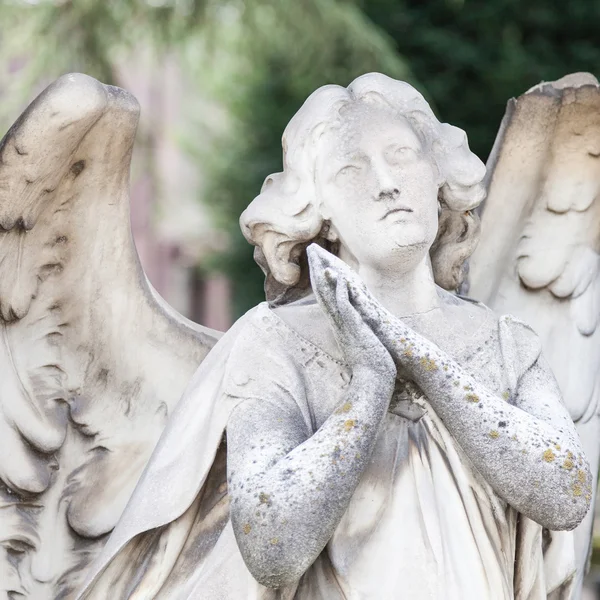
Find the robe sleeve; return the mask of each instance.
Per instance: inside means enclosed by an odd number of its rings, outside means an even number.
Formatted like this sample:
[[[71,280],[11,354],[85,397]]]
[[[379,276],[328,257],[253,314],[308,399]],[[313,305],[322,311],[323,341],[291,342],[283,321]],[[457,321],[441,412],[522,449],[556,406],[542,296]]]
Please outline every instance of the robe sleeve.
[[[521,515],[518,526],[515,563],[515,600],[560,600],[570,598],[575,574],[574,532],[568,531],[555,532],[544,529],[539,525]],[[543,355],[540,339],[529,325],[510,315],[505,315],[499,318],[499,336],[509,401],[516,402],[522,389],[536,380],[543,381],[549,392],[560,396],[560,391],[553,374]]]

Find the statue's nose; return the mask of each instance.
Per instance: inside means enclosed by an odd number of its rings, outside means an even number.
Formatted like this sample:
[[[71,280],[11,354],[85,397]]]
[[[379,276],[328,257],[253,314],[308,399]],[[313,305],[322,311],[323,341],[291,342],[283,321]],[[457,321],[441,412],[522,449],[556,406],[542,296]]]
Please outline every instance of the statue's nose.
[[[392,199],[396,199],[400,194],[400,190],[396,187],[391,187],[393,188],[382,189],[378,195],[377,200],[383,201]]]
[[[388,165],[383,161],[373,160],[373,168],[377,183],[380,191],[376,198],[378,200],[395,199],[400,193],[400,191],[398,183],[393,176]]]

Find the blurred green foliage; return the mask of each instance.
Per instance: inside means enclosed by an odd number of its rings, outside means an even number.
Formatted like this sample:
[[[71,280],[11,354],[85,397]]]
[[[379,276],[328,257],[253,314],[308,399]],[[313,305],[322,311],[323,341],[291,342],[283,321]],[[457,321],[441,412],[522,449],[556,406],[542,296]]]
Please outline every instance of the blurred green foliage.
[[[262,275],[252,259],[252,249],[239,232],[238,216],[259,191],[265,176],[281,169],[281,133],[292,115],[315,88],[326,83],[348,84],[356,75],[375,70],[416,83],[442,119],[466,129],[473,149],[485,160],[491,148],[508,98],[518,95],[541,80],[553,80],[569,72],[585,70],[598,74],[600,51],[596,33],[600,20],[600,3],[581,0],[558,4],[542,0],[351,0],[53,0],[0,0],[0,52],[3,57],[22,57],[27,65],[16,78],[0,79],[4,92],[1,109],[16,114],[12,105],[31,95],[31,89],[68,71],[80,70],[107,82],[118,82],[118,64],[126,57],[130,64],[139,48],[152,52],[157,62],[166,53],[178,53],[190,81],[222,107],[229,124],[217,135],[207,133],[206,124],[190,112],[190,128],[185,141],[200,163],[206,182],[200,199],[212,212],[216,225],[229,235],[228,250],[204,263],[201,268],[221,270],[234,282],[234,317],[263,299]]]
[[[4,55],[19,55],[27,59],[27,83],[31,85],[41,78],[56,77],[67,71],[78,71],[87,73],[106,83],[116,84],[115,68],[124,51],[141,47],[159,54],[192,36],[202,29],[207,19],[206,13],[211,5],[209,0],[171,0],[164,2],[136,0],[0,0],[0,44]]]
[[[600,72],[600,45],[597,31],[600,24],[600,3],[587,0],[571,0],[559,3],[546,0],[377,0],[361,0],[360,5],[367,16],[394,39],[396,49],[407,61],[423,88],[432,100],[441,118],[467,131],[472,149],[485,161],[490,151],[508,99],[521,94],[541,81],[553,81],[571,72],[588,71],[596,75]]]

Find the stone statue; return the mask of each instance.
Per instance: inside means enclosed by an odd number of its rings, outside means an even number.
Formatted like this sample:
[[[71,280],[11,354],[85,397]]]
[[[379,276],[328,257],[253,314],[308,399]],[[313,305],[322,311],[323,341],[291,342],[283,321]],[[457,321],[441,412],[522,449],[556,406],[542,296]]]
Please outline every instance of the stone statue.
[[[127,93],[83,75],[68,75],[58,80],[36,99],[0,142],[0,599],[46,600],[73,598],[91,563],[115,525],[171,413],[193,373],[219,335],[183,319],[155,294],[141,270],[130,232],[128,186],[130,158],[139,114],[137,102]]]
[[[570,598],[575,572],[573,530],[590,509],[592,477],[576,431],[534,332],[521,321],[450,293],[460,285],[478,234],[478,217],[472,212],[484,198],[484,165],[470,152],[464,131],[438,121],[421,95],[409,85],[376,73],[357,78],[348,88],[327,85],[312,94],[284,131],[284,171],[267,178],[262,191],[241,217],[242,228],[267,276],[267,301],[249,312],[211,349],[176,408],[120,520],[94,565],[79,597],[89,599],[290,599],[531,600]]]
[[[600,200],[600,86],[593,76],[580,72],[553,83],[541,84],[510,103],[489,164],[489,191],[483,212],[482,239],[470,262],[470,294],[499,311],[512,313],[530,323],[540,336],[545,354],[556,376],[571,416],[574,420],[593,474],[592,500],[595,496],[600,458],[600,425],[599,412],[600,390]],[[577,589],[580,589],[591,549],[593,514],[591,510],[575,534],[578,569]]]

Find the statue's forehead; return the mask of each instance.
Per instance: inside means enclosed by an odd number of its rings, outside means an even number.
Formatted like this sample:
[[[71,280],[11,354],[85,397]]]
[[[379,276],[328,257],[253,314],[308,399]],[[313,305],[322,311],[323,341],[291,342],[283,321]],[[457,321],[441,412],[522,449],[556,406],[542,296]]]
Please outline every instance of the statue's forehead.
[[[326,134],[328,150],[337,154],[344,154],[351,148],[359,146],[364,139],[368,138],[377,140],[377,136],[381,135],[382,142],[387,142],[388,136],[383,135],[393,129],[400,134],[402,129],[409,136],[414,136],[415,140],[419,141],[418,135],[406,117],[391,109],[380,105],[365,105],[357,104],[352,109],[340,113],[338,118],[327,130]]]

